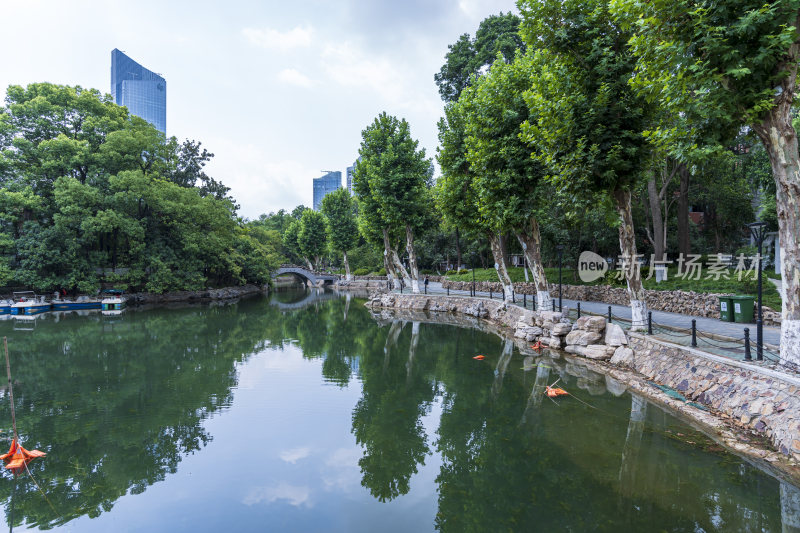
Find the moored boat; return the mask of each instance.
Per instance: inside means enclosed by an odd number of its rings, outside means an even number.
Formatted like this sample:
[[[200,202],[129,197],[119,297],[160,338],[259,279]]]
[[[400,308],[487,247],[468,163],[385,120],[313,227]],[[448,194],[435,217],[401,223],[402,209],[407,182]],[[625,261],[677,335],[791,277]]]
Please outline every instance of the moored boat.
[[[64,299],[57,299],[52,301],[52,308],[55,310],[70,310],[93,309],[101,309],[102,301],[96,298],[91,298],[87,296],[79,296],[76,300]]]
[[[103,291],[104,296],[101,301],[101,309],[104,311],[121,311],[125,306],[125,300],[122,296],[124,291],[113,289],[110,289]]]
[[[32,315],[51,310],[51,306],[50,302],[45,301],[44,297],[37,295],[31,291],[26,291],[22,292],[17,292],[13,293],[15,302],[11,306],[11,315]]]
[[[0,315],[6,314],[10,314],[11,310],[11,307],[14,302],[13,300],[5,299],[4,300],[0,300]]]

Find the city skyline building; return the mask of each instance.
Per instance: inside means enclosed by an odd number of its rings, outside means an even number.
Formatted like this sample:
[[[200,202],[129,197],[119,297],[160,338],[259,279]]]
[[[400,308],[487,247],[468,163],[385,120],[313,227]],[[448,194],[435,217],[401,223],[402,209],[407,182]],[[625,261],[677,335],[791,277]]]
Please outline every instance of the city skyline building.
[[[346,185],[349,195],[353,196],[352,182],[355,168],[357,164],[361,159],[360,155],[357,160],[353,164],[353,165],[346,168]]]
[[[322,199],[329,193],[342,187],[342,173],[339,171],[330,171],[320,177],[313,179],[313,209],[316,211],[320,211]]]
[[[159,74],[155,73],[144,67],[121,51],[115,48],[111,53],[111,92],[114,102],[119,105],[127,107],[130,114],[140,117],[149,122],[157,129],[166,135],[166,80]]]

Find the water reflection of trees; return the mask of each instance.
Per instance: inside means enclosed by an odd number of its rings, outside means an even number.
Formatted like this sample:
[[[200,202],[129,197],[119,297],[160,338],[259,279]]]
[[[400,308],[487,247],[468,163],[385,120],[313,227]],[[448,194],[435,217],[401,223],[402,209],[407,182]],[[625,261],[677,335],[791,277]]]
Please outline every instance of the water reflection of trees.
[[[268,345],[270,336],[281,337],[283,332],[275,330],[279,314],[256,301],[245,301],[235,305],[197,307],[166,311],[128,312],[120,318],[108,319],[98,315],[66,317],[57,322],[51,317],[40,317],[33,332],[16,333],[3,322],[12,356],[18,424],[25,445],[48,452],[47,459],[30,463],[30,468],[60,517],[56,516],[26,475],[13,492],[12,483],[0,484],[0,498],[7,502],[14,492],[14,525],[29,524],[47,528],[83,515],[94,517],[112,508],[116,500],[127,493],[139,493],[176,470],[182,458],[203,448],[212,439],[200,422],[208,416],[230,404],[236,380],[235,364]],[[0,420],[11,420],[6,398],[0,406]]]
[[[799,499],[794,488],[766,477],[726,455],[687,443],[698,435],[679,435],[670,416],[629,396],[616,384],[580,365],[545,355],[522,360],[510,344],[496,336],[468,329],[396,319],[379,327],[364,306],[343,298],[321,302],[287,296],[283,301],[304,306],[289,311],[256,299],[226,306],[127,314],[117,322],[85,317],[37,324],[35,331],[11,336],[18,415],[25,444],[49,452],[48,458],[30,466],[65,522],[80,515],[95,516],[110,509],[122,494],[140,492],[177,469],[182,457],[202,449],[212,437],[203,429],[203,419],[231,404],[237,363],[268,347],[299,346],[306,358],[321,360],[323,379],[343,388],[357,375],[363,392],[352,413],[352,432],[363,453],[359,462],[363,485],[378,501],[390,501],[409,492],[412,478],[431,453],[440,453],[442,462],[437,478],[438,512],[433,522],[440,531],[542,530],[651,530],[655,524],[667,530],[781,530],[781,494],[787,517]],[[29,481],[20,478],[14,504],[14,522],[48,527],[60,523]],[[544,386],[556,380],[594,406],[594,410],[570,399],[555,404],[542,394]],[[424,418],[436,401],[442,409],[434,438],[425,429]],[[8,502],[13,488],[9,482],[0,486],[0,496]],[[10,419],[6,402],[0,406],[0,418]],[[472,360],[475,354],[485,354],[487,361]]]
[[[381,502],[407,493],[411,478],[433,445],[444,461],[437,478],[439,507],[434,526],[447,531],[543,530],[651,530],[656,524],[666,530],[745,531],[781,531],[779,483],[727,454],[703,436],[679,424],[660,409],[648,409],[642,399],[623,394],[619,384],[593,372],[582,364],[545,356],[526,361],[528,374],[511,361],[508,343],[491,335],[441,325],[405,323],[399,320],[382,327],[380,335],[368,333],[359,353],[364,392],[353,413],[353,431],[363,448],[362,482]],[[572,400],[563,400],[556,404],[543,396],[543,386],[560,378],[563,385],[594,407]],[[421,419],[437,399],[443,404],[435,442],[429,444]],[[470,358],[481,352],[488,360],[478,364]]]

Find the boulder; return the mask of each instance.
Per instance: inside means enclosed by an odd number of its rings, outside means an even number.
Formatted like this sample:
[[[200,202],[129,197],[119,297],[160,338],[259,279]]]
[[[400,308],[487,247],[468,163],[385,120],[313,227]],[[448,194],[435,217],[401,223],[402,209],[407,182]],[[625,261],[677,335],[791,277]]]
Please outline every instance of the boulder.
[[[590,331],[600,332],[604,330],[606,326],[606,318],[599,316],[592,316],[588,318],[583,329]]]
[[[563,323],[563,322],[554,325],[551,330],[551,334],[555,336],[560,336],[567,335],[572,329],[572,325],[568,323]]]
[[[583,355],[589,359],[600,360],[605,360],[609,359],[613,356],[614,352],[614,347],[609,347],[603,344],[590,344],[583,349]]]
[[[556,336],[552,336],[548,338],[548,346],[551,348],[556,348],[560,349],[564,347],[564,342],[563,337]]]
[[[603,335],[598,332],[579,330],[575,330],[567,334],[565,340],[567,345],[577,345],[586,346],[595,343],[601,339]]]
[[[543,311],[538,314],[544,322],[549,322],[556,323],[560,321],[563,316],[561,312],[549,311]]]
[[[610,361],[613,364],[623,366],[630,366],[633,360],[634,353],[633,350],[625,346],[617,347]]]
[[[606,326],[604,343],[607,345],[616,347],[628,344],[627,338],[623,329],[618,325],[611,323]]]

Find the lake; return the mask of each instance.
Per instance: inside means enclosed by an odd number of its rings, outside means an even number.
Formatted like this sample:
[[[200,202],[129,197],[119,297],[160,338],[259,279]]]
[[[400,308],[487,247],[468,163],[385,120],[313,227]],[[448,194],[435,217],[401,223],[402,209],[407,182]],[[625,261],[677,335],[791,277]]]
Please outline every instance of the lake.
[[[692,427],[577,361],[548,352],[535,359],[521,357],[512,343],[492,333],[459,326],[374,317],[359,298],[299,290],[223,304],[128,309],[116,317],[98,312],[49,313],[27,321],[9,317],[0,323],[1,334],[8,337],[18,427],[24,447],[48,452],[16,478],[4,469],[0,488],[7,524],[17,531],[45,529],[76,532],[177,531],[598,531],[798,531],[800,491],[730,453]],[[0,423],[7,446],[12,434],[8,393],[3,387]],[[573,395],[552,400],[544,396],[544,386],[556,382]]]

